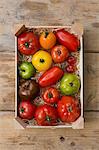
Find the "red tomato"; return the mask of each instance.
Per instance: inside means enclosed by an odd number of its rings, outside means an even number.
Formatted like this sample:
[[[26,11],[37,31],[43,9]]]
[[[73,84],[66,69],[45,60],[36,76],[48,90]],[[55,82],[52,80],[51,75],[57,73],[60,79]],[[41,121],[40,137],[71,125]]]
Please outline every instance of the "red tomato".
[[[51,51],[52,59],[53,59],[55,63],[60,63],[65,61],[69,54],[68,50],[67,49],[67,48],[62,45],[58,45],[54,47],[53,47]]]
[[[59,93],[56,88],[52,87],[48,89],[44,92],[43,97],[43,98],[46,103],[53,104],[58,102],[59,98]]]
[[[45,72],[39,79],[39,84],[42,88],[43,87],[49,86],[54,84],[62,77],[64,73],[62,69],[56,66],[53,67]]]
[[[35,116],[34,115],[36,109],[36,106],[29,101],[27,100],[28,101],[23,100],[19,105],[19,116],[23,119],[31,119]]]
[[[32,32],[25,32],[21,34],[18,36],[18,49],[22,54],[29,55],[34,54],[39,48],[39,41],[35,34]]]
[[[77,37],[73,34],[69,33],[70,32],[63,30],[65,29],[59,29],[61,30],[57,30],[56,33],[57,41],[58,39],[59,43],[66,47],[67,47],[67,49],[71,52],[76,52],[78,50],[80,43]]]
[[[74,56],[70,56],[67,58],[67,62],[71,65],[74,65],[76,62],[77,61],[75,57]]]
[[[57,122],[57,112],[56,108],[53,107],[49,105],[45,104],[44,105],[38,106],[38,108],[36,110],[35,114],[35,118],[38,124],[39,125],[46,126],[50,126],[51,124],[51,126],[56,124]]]
[[[64,122],[70,123],[75,121],[80,115],[80,108],[78,100],[77,101],[74,97],[70,96],[63,96],[59,102],[58,101],[57,111],[58,109],[58,114],[61,120]]]
[[[72,73],[76,71],[76,66],[71,65],[67,65],[69,66],[66,66],[66,70],[68,73]]]

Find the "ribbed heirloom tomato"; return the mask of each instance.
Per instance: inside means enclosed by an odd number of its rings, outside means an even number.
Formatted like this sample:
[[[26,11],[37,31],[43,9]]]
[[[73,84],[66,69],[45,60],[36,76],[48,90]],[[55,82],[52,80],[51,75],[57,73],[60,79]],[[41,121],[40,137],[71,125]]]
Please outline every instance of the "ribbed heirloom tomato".
[[[39,46],[39,41],[36,35],[32,32],[25,32],[21,34],[18,36],[18,49],[20,52],[21,53],[27,55],[31,55],[35,53],[39,48],[40,44]]]
[[[55,125],[57,123],[57,119],[58,115],[57,117],[57,112],[56,108],[53,107],[49,105],[45,104],[44,105],[38,106],[38,108],[36,110],[35,114],[35,118],[38,124],[39,125],[46,126]]]
[[[63,96],[59,102],[58,101],[57,111],[58,109],[58,114],[61,120],[64,122],[70,123],[75,121],[80,115],[80,106],[78,100],[77,101],[74,97],[70,96]]]
[[[57,89],[53,87],[50,88],[49,88],[44,92],[43,97],[43,98],[46,103],[53,104],[58,102],[59,98],[59,93]]]
[[[55,45],[56,41],[56,37],[53,32],[43,32],[40,37],[39,42],[40,40],[40,45],[45,49],[49,49],[53,47]]]
[[[62,45],[57,45],[53,47],[51,51],[51,54],[53,59],[55,63],[60,63],[64,62],[67,58],[69,54],[69,53],[67,49],[67,48]]]

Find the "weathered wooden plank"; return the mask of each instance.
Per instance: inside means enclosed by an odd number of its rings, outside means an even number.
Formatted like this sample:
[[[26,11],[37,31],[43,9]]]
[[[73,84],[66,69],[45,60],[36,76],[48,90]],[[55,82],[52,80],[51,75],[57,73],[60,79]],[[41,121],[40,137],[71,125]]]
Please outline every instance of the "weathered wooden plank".
[[[85,53],[84,60],[84,98],[85,110],[99,110],[99,99],[98,101],[99,93],[99,89],[98,91],[99,87],[99,53],[93,54],[95,53],[91,54],[93,53]]]
[[[31,150],[51,150],[55,149],[56,150],[60,149],[65,150],[65,149],[70,150],[86,150],[84,149],[91,150],[98,150],[99,148],[99,141],[98,143],[99,138],[99,113],[89,113],[89,112],[85,114],[86,119],[85,128],[86,129],[81,130],[63,129],[27,129],[23,130],[17,129],[16,130],[13,118],[14,120],[14,113],[8,112],[0,112],[0,148],[3,150],[16,149],[20,150],[21,149],[27,150],[27,148]],[[97,116],[98,118],[96,119],[95,120],[94,116]]]
[[[0,55],[0,110],[13,110],[14,108],[14,102],[15,98],[14,97],[15,93],[14,91],[15,79],[15,75],[14,68],[15,70],[14,61],[14,55],[9,53],[8,54],[6,53],[7,54],[3,53],[5,54]]]
[[[84,86],[85,92],[84,96],[85,110],[99,110],[99,100],[98,102],[99,94],[99,89],[98,91],[99,85],[99,54],[93,53],[85,53],[85,64],[84,71],[85,81]],[[14,80],[15,76],[14,69],[14,55],[10,54],[12,53],[5,54],[1,53],[0,58],[0,96],[0,110],[14,110],[14,105],[15,95],[14,91],[15,89],[14,85],[15,86]]]
[[[0,110],[14,110],[14,79],[15,75],[14,70],[14,27],[16,24],[37,25],[66,25],[76,21],[80,21],[84,26],[85,30],[84,35],[84,46],[85,52],[99,52],[99,0],[73,0],[72,2],[69,0],[27,0],[29,1],[22,0],[18,0],[14,1],[10,0],[1,0],[0,3],[0,20]],[[3,150],[15,149],[18,150],[28,150],[26,149],[35,150],[50,150],[57,149],[66,150],[64,149],[71,150],[98,150],[99,148],[99,104],[98,100],[99,94],[99,53],[95,54],[90,54],[85,54],[85,101],[84,99],[85,105],[85,109],[88,111],[92,110],[92,112],[85,113],[86,121],[84,130],[59,129],[52,130],[48,129],[39,129],[23,130],[15,129],[19,127],[14,122],[14,114],[10,112],[0,112],[0,149]]]
[[[88,1],[82,0],[73,0],[72,2],[69,0],[45,0],[47,1],[41,0],[27,0],[29,1],[22,0],[18,0],[14,1],[10,0],[9,1],[6,0],[0,1],[0,15],[1,13],[0,17],[0,51],[2,51],[2,45],[4,50],[5,49],[10,52],[14,51],[14,34],[13,36],[14,26],[17,24],[36,25],[65,25],[70,24],[73,22],[77,21],[81,22],[84,26],[85,30],[85,49],[86,51],[90,51],[99,52],[99,4],[98,0],[86,0]]]

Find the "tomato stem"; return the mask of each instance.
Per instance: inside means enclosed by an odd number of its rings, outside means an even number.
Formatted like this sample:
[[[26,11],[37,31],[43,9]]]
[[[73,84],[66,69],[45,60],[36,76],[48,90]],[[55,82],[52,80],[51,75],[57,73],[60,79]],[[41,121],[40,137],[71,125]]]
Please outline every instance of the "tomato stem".
[[[48,116],[46,116],[46,119],[49,123],[51,120],[52,119]]]
[[[46,31],[45,34],[45,38],[47,38],[47,37],[49,33],[49,32]]]
[[[81,47],[79,45],[78,50],[79,52]]]
[[[22,107],[20,111],[23,113],[25,109]]]
[[[60,49],[57,49],[57,53],[60,57],[61,53]]]
[[[53,95],[50,91],[48,94],[48,98],[53,98]]]
[[[24,44],[27,49],[29,47],[29,43],[28,42],[24,42],[26,43]]]
[[[73,82],[69,83],[72,88],[73,84],[74,83],[71,83]]]
[[[72,112],[72,106],[68,106],[68,112]]]
[[[45,62],[44,59],[40,59],[40,62],[43,63]]]

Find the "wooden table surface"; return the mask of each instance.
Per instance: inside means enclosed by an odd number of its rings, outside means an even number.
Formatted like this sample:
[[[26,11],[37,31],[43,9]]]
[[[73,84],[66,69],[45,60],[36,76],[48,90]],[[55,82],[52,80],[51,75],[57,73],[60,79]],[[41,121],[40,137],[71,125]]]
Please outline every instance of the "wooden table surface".
[[[18,150],[79,150],[99,150],[99,0],[1,0],[0,3],[0,150],[9,150],[13,149]],[[15,77],[14,66],[15,56],[14,51],[15,53],[14,44],[14,29],[17,24],[36,25],[66,25],[72,23],[76,21],[81,22],[84,26],[84,49],[85,59],[84,70],[85,82],[84,86],[85,92],[84,96],[85,124],[85,130],[60,129],[29,129],[23,130],[15,123],[14,118],[15,93]]]

